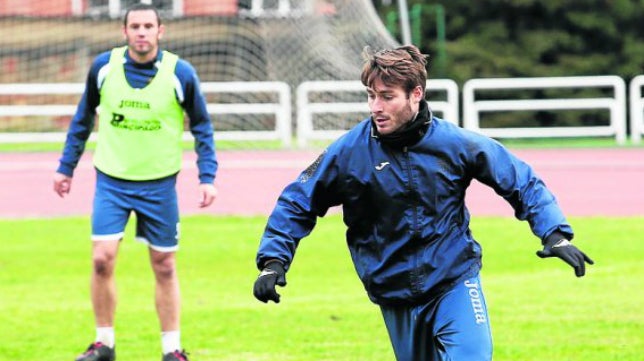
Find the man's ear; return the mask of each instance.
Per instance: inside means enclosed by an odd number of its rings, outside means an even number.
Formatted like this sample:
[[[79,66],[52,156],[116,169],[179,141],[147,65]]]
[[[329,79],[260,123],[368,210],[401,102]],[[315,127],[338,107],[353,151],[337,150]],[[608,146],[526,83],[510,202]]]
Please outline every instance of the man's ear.
[[[421,100],[424,99],[425,92],[423,88],[420,86],[416,86],[412,91],[412,99],[414,103],[420,103]]]
[[[165,27],[162,23],[160,26],[159,24],[159,29],[158,38],[159,40],[163,38],[163,36],[165,33]]]

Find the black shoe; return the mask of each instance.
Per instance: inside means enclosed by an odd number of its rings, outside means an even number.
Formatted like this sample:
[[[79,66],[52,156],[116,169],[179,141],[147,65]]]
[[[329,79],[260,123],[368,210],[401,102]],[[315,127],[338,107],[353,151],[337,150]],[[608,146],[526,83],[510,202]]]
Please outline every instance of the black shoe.
[[[75,361],[115,361],[115,349],[109,347],[105,345],[100,342],[94,342],[88,347],[86,351],[75,359]]]
[[[163,356],[162,361],[189,361],[187,355],[189,354],[184,350],[175,350],[174,352],[168,353]]]

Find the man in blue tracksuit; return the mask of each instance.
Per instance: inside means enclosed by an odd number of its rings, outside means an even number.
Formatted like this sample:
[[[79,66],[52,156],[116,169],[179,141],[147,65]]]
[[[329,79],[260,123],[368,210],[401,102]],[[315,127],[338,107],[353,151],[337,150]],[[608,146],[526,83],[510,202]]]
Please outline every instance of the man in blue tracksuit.
[[[329,146],[322,155],[282,192],[268,220],[255,261],[261,272],[254,285],[254,295],[261,301],[280,301],[274,285],[286,286],[285,276],[300,240],[311,232],[317,221],[331,206],[342,205],[344,222],[347,226],[346,239],[356,270],[371,300],[380,306],[396,357],[400,361],[450,360],[454,361],[491,360],[492,346],[487,310],[479,276],[481,265],[481,247],[473,238],[469,228],[469,214],[464,203],[465,193],[473,179],[491,187],[513,207],[517,218],[528,221],[534,234],[542,240],[543,250],[537,251],[540,257],[559,257],[572,266],[578,278],[585,274],[585,263],[593,264],[592,260],[570,243],[573,233],[554,197],[530,166],[514,156],[498,142],[433,116],[424,99],[426,80],[426,56],[413,46],[372,53],[367,47],[361,79],[367,90],[371,117],[363,121]]]

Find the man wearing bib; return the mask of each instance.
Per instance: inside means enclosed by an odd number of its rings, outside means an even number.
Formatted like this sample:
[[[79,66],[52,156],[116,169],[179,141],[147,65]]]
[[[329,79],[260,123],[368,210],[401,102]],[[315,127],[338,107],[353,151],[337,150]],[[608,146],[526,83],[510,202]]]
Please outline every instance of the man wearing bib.
[[[218,195],[214,183],[217,166],[212,125],[200,87],[199,77],[192,65],[175,54],[159,49],[159,41],[165,32],[158,12],[152,5],[136,4],[125,12],[123,31],[127,46],[115,48],[96,57],[89,71],[85,90],[69,128],[62,156],[54,180],[54,190],[61,198],[70,192],[73,174],[97,119],[99,137],[93,159],[96,170],[96,185],[92,215],[92,254],[91,295],[96,327],[96,337],[87,350],[77,357],[76,361],[112,361],[116,359],[114,321],[117,299],[114,271],[119,245],[131,212],[136,215],[136,239],[148,245],[151,265],[155,278],[155,303],[161,329],[162,361],[188,360],[180,339],[180,292],[175,259],[179,237],[179,214],[176,189],[176,179],[182,165],[182,136],[184,128],[184,112],[188,116],[190,130],[195,139],[195,149],[198,156],[200,207],[208,207]]]

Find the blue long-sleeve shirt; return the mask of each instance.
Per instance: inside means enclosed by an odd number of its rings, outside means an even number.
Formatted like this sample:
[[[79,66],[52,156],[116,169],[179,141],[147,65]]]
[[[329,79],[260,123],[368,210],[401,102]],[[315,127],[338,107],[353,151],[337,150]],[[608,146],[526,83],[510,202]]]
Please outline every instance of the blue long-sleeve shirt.
[[[189,128],[195,139],[195,150],[197,154],[197,163],[200,183],[213,183],[218,167],[216,157],[212,123],[206,107],[206,102],[201,92],[199,78],[193,66],[183,59],[179,59],[175,69],[175,91],[178,101],[184,109],[189,119]],[[91,66],[87,77],[85,90],[79,102],[76,112],[71,121],[64,148],[57,171],[71,177],[84,151],[86,143],[95,125],[96,110],[100,103],[100,88],[107,73],[110,54],[110,50],[97,56]],[[160,49],[156,60],[148,63],[140,64],[132,60],[127,51],[124,60],[125,73],[128,83],[134,88],[143,88],[153,79],[157,72],[156,63],[162,59],[163,53]]]

